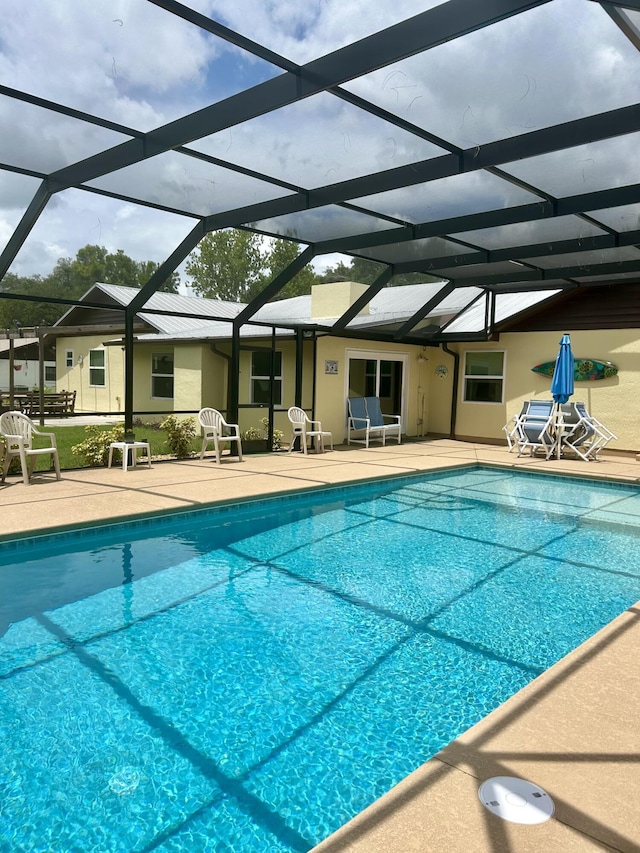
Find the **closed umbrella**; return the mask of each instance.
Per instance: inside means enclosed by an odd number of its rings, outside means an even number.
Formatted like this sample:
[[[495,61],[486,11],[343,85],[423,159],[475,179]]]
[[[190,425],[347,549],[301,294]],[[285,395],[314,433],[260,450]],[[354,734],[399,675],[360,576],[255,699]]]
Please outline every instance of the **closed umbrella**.
[[[564,333],[560,341],[560,348],[556,360],[551,386],[551,393],[556,404],[562,404],[567,402],[574,392],[574,358],[571,347],[570,336]]]
[[[574,391],[574,358],[571,347],[569,334],[564,334],[560,341],[560,348],[556,360],[551,386],[551,392],[555,402],[556,454],[558,459],[561,454],[561,442],[563,427],[560,405],[566,403]]]

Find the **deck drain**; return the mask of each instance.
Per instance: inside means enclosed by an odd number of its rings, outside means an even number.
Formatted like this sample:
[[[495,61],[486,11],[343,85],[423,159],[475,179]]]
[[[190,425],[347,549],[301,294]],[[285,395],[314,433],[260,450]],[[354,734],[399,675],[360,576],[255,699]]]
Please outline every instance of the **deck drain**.
[[[507,821],[530,825],[542,823],[550,819],[553,815],[555,807],[552,799],[542,788],[527,781],[516,777],[499,776],[491,778],[482,783],[478,792],[480,800],[489,811]]]

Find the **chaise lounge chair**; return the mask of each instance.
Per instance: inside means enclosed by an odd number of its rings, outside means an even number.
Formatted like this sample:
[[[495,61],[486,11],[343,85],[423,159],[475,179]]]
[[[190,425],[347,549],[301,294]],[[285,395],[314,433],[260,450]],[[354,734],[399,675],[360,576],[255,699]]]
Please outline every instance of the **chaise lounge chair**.
[[[518,448],[518,456],[522,456],[528,449],[532,457],[539,451],[543,452],[546,459],[549,459],[556,448],[556,437],[553,429],[554,423],[554,402],[550,400],[530,400],[526,411],[519,419],[517,426],[517,434],[516,441]]]
[[[598,454],[616,437],[611,431],[595,418],[590,416],[583,402],[562,404],[563,428],[561,440],[562,452],[569,451],[574,453],[585,461],[598,461]]]
[[[519,425],[522,419],[527,412],[530,401],[525,401],[522,406],[521,411],[513,416],[502,429],[505,433],[508,446],[510,452],[515,448],[517,448],[518,431]]]

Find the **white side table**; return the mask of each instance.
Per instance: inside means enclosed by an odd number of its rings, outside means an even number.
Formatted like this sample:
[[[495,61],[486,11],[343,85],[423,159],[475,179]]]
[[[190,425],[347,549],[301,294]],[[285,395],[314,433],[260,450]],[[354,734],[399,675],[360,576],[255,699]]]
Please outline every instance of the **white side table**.
[[[131,452],[131,467],[134,468],[137,462],[137,455],[139,450],[144,450],[146,453],[146,461],[151,468],[151,456],[149,443],[144,441],[124,442],[125,441],[117,442],[110,442],[108,465],[109,469],[112,465],[113,449],[119,449],[122,453],[122,467],[123,471],[128,471],[129,451]]]

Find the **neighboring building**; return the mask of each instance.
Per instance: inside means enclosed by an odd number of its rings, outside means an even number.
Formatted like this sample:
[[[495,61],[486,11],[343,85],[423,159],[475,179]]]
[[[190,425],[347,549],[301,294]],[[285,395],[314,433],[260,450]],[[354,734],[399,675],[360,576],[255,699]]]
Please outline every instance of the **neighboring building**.
[[[0,340],[0,391],[8,392],[10,388],[11,374],[13,370],[13,387],[16,392],[32,391],[39,388],[40,381],[39,364],[39,347],[37,338],[18,338],[13,338],[13,358],[11,358],[11,345],[8,339]],[[43,366],[45,390],[56,390],[56,373],[55,348],[49,344],[45,349]]]
[[[272,326],[244,325],[241,330],[239,418],[241,429],[259,425],[273,397],[275,427],[288,433],[287,408],[294,404],[296,377],[296,330],[302,330],[301,353],[302,404],[340,441],[346,434],[346,397],[377,394],[385,412],[402,414],[403,430],[407,435],[448,435],[485,441],[504,441],[503,426],[527,398],[550,396],[550,379],[532,372],[534,365],[555,359],[561,332],[570,332],[575,356],[614,362],[618,374],[602,381],[577,383],[574,399],[580,400],[619,437],[611,449],[638,450],[637,428],[640,375],[640,315],[622,304],[640,304],[626,287],[584,289],[559,295],[549,291],[507,294],[496,297],[496,333],[491,341],[459,342],[482,329],[487,316],[481,300],[465,309],[473,288],[453,292],[416,329],[425,333],[452,320],[446,328],[447,343],[421,346],[333,336],[327,330],[366,288],[362,284],[345,282],[315,286],[311,295],[269,303],[252,320]],[[157,292],[137,315],[134,348],[134,411],[141,417],[164,412],[194,413],[204,405],[226,410],[232,320],[245,307],[238,304]],[[77,390],[76,412],[124,412],[124,360],[121,313],[77,306],[69,311],[56,325],[82,331],[57,338],[58,389]],[[442,282],[382,289],[349,325],[349,330],[372,336],[397,328],[444,286]],[[138,291],[120,286],[97,284],[83,298],[112,307],[125,306]],[[273,350],[274,380],[272,389],[268,371]],[[193,316],[167,316],[152,311],[173,311]]]

